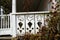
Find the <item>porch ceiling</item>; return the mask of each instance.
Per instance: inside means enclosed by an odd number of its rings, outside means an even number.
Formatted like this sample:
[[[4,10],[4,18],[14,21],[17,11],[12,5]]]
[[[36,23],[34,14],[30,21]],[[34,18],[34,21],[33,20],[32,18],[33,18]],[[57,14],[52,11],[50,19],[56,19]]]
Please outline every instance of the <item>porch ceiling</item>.
[[[46,9],[48,4],[48,0],[17,0],[16,2],[17,4],[16,9],[17,7],[17,12],[24,11],[46,11],[48,9]]]

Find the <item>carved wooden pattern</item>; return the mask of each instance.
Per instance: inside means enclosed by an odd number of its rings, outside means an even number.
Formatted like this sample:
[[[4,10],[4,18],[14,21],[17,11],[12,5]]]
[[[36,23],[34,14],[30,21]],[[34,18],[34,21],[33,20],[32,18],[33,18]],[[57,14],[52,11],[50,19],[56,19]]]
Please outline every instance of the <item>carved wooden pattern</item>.
[[[42,23],[42,22],[39,22],[37,23],[40,28]]]
[[[18,23],[18,24],[20,28],[22,27],[23,23],[21,22]]]
[[[21,29],[24,30],[24,28]]]
[[[22,31],[23,30],[20,30],[20,34]]]
[[[16,16],[17,18],[17,26],[18,30],[17,28],[17,33],[20,35],[24,33],[25,35],[25,16],[23,15],[18,15]]]
[[[26,32],[34,33],[34,15],[26,15]],[[29,31],[30,29],[31,31],[32,32]],[[28,27],[28,31],[27,29]],[[32,29],[33,27],[33,31]]]
[[[46,14],[45,15],[45,20],[44,18],[45,24],[45,26],[48,27],[48,21],[50,20],[50,16],[52,15]]]
[[[34,29],[33,27],[32,30]]]
[[[48,15],[47,14],[45,15],[39,14],[41,15],[38,14],[36,15],[17,15],[17,29],[20,35],[21,34],[25,34],[26,32],[34,34],[36,33],[40,33],[39,32],[41,28],[44,24],[44,21],[46,25],[45,19],[46,19]],[[50,16],[50,15],[49,14],[49,16]],[[49,17],[48,16],[48,18],[49,18]]]
[[[41,28],[43,22],[42,21],[42,17],[43,19],[42,14],[39,15],[35,15],[35,29],[36,33],[38,33],[40,28]]]
[[[29,28],[26,29],[29,30]]]
[[[32,24],[33,23],[29,22],[28,23],[29,28],[31,28]]]
[[[30,34],[32,30],[29,30]]]

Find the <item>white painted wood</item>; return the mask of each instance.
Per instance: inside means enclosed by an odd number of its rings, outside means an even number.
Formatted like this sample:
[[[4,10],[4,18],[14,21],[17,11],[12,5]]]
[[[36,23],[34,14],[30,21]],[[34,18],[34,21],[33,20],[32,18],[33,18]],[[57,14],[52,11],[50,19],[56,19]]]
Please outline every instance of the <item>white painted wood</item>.
[[[41,12],[37,12],[36,13],[35,12],[33,13],[33,12],[23,12],[19,14],[18,12],[17,14],[12,14],[12,15],[16,15],[16,20],[15,21],[17,23],[17,26],[15,26],[19,28],[19,30],[17,30],[19,32],[16,34],[21,35],[27,33],[27,32],[30,33],[29,30],[31,30],[31,32],[32,34],[35,34],[35,33],[39,32],[39,29],[41,29],[46,23],[45,23],[45,18],[47,18],[47,16],[46,15],[50,13],[41,13]],[[25,33],[23,31],[21,32],[19,30],[22,30],[22,28],[19,28],[19,25],[18,24],[19,22],[21,22],[24,24],[22,27],[24,26],[25,30],[24,29]],[[37,24],[40,21],[43,23],[41,24],[41,28],[39,28]],[[32,24],[31,28],[29,28],[28,24],[30,21]],[[23,22],[22,20],[24,20]],[[38,27],[38,30],[37,27]],[[28,30],[27,30],[28,27]],[[24,13],[22,14],[22,13]],[[33,28],[33,30],[32,29]],[[30,14],[31,13],[31,14]],[[16,24],[15,24],[16,25]]]
[[[38,11],[36,12],[22,12],[12,13],[12,15],[22,15],[27,14],[25,15],[30,14],[49,14],[51,12],[49,11]]]
[[[34,15],[25,15],[26,19],[25,18],[26,22],[26,32],[29,33],[35,34],[34,29],[35,29],[34,24]],[[28,23],[31,22],[32,23],[31,28],[29,28]],[[31,31],[30,33],[29,31],[30,29]],[[27,29],[28,27],[28,30]],[[32,30],[32,28],[33,28],[33,29]]]
[[[38,22],[39,22],[43,23],[42,18],[43,18],[42,14],[38,14],[36,15],[35,16],[35,29],[36,33],[39,32],[39,28],[41,31],[41,29],[43,25],[42,23],[40,27],[38,26]],[[37,28],[38,28],[38,29],[37,30]]]
[[[25,16],[23,15],[16,15],[17,27],[17,35],[24,35],[25,33],[25,29],[26,31],[25,26]],[[19,23],[21,22],[22,23],[22,27],[20,29]],[[19,31],[22,30],[22,32]]]
[[[10,29],[9,30],[7,28],[2,30],[1,28],[0,31],[1,33],[0,34],[3,35],[4,33],[6,34],[11,34],[13,37],[16,37],[18,33],[18,35],[24,35],[27,32],[30,33],[29,30],[31,30],[31,33],[34,34],[40,31],[38,29],[40,28],[38,27],[37,23],[39,19],[42,22],[42,25],[41,26],[44,26],[44,19],[45,19],[45,14],[49,14],[49,12],[45,12],[45,13],[44,12],[23,12],[19,14],[18,12],[17,14],[13,13],[10,14]],[[19,25],[18,25],[19,22],[22,22],[23,24],[22,28],[19,28]],[[30,22],[32,23],[32,27],[30,28],[28,27],[28,24]],[[19,28],[19,30],[22,30],[22,28],[24,28],[24,30],[21,32],[18,31],[17,28]],[[6,15],[2,15],[2,16],[6,16]],[[29,30],[25,29],[28,28]],[[38,27],[38,29],[36,29]],[[34,29],[32,30],[32,28]],[[7,32],[5,33],[5,31]],[[9,18],[8,18],[9,21]],[[24,13],[22,14],[22,13]],[[37,16],[39,16],[37,17]],[[9,24],[9,22],[8,23]],[[30,14],[31,13],[31,14]],[[1,16],[1,15],[0,15]],[[23,21],[22,21],[23,20]],[[19,32],[19,33],[18,32]]]
[[[0,35],[6,35],[10,34],[11,36],[11,29],[6,29],[8,28],[4,29],[0,29]]]
[[[12,37],[16,37],[17,29],[16,24],[16,20],[15,15],[10,14],[10,23],[11,31]]]
[[[16,0],[12,0],[12,13],[16,13]]]
[[[0,15],[0,17],[3,17],[3,18],[1,18],[1,22],[2,24],[0,25],[2,25],[0,29],[0,35],[6,35],[10,34],[11,36],[11,28],[7,28],[7,26],[11,25],[10,24],[5,22],[9,19],[4,18],[7,16],[8,17],[10,16],[8,15]],[[6,20],[5,21],[5,19],[6,19]],[[2,22],[2,21],[3,21],[4,22]],[[6,26],[6,24],[7,24],[7,25]],[[2,27],[3,27],[3,28],[2,29]]]
[[[17,20],[15,19],[15,15],[10,14],[10,25],[12,29],[10,30],[13,31],[11,32],[12,35],[13,35],[13,37],[16,37],[16,32],[17,32],[17,29],[16,28],[18,28],[16,27],[16,21],[15,20]],[[12,12],[14,14],[16,13],[16,0],[12,0]],[[14,32],[12,33],[12,32]]]

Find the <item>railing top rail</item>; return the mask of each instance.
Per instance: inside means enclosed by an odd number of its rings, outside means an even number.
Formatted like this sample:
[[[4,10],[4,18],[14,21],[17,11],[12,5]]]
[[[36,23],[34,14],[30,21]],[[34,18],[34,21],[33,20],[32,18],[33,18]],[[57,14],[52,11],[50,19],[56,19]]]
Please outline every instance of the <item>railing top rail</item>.
[[[47,14],[51,12],[49,11],[39,11],[35,12],[23,12],[15,13],[11,13],[14,15],[18,15],[21,14],[19,15],[23,14],[21,15],[28,14]]]
[[[5,13],[4,15],[0,15],[1,16],[11,16],[8,14],[6,15]]]

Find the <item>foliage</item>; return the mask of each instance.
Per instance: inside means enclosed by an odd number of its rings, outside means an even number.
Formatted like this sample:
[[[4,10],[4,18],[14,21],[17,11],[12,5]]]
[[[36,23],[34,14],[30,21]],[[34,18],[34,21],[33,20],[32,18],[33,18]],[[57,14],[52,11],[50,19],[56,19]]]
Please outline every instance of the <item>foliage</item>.
[[[40,40],[41,38],[42,37],[38,34],[29,34],[31,35],[28,34],[26,35],[24,35],[24,40]]]
[[[48,28],[47,28],[44,26],[43,25],[41,32],[40,34],[40,32],[36,34],[33,34],[27,33],[23,36],[24,38],[24,40],[48,40]]]
[[[11,0],[1,0],[0,2],[0,6],[3,6],[4,12],[6,14],[10,13],[11,12],[11,8],[12,4],[11,6]]]
[[[60,24],[59,22],[60,20],[60,15],[58,11],[57,11],[53,13],[51,12],[52,17],[51,15],[49,22],[48,23],[49,28],[48,26],[49,30],[49,40],[53,40],[56,39],[55,36],[58,37],[56,35],[58,34],[59,36],[59,32],[60,28],[57,28],[60,26],[57,24]],[[59,30],[58,31],[58,29],[59,29]],[[58,39],[58,38],[57,37],[57,39]]]

